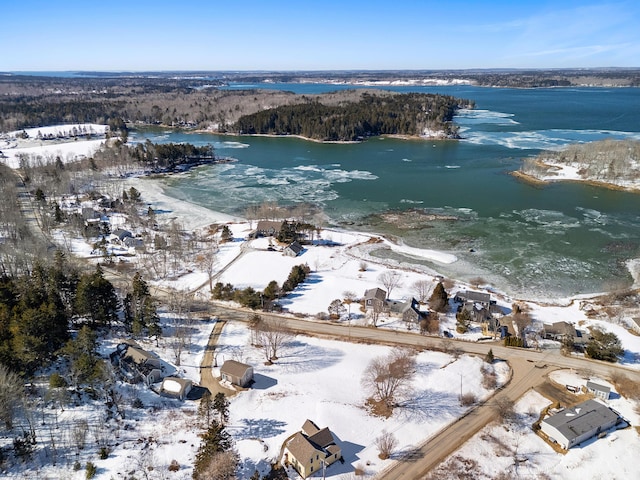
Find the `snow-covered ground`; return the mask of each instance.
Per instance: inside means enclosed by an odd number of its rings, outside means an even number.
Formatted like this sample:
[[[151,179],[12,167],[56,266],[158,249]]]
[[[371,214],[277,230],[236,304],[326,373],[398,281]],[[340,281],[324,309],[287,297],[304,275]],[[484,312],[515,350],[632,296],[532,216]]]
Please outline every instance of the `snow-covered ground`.
[[[532,390],[516,403],[517,421],[504,424],[491,424],[484,428],[433,472],[431,477],[446,480],[460,478],[459,472],[466,470],[468,477],[481,480],[499,478],[542,478],[572,480],[599,479],[625,479],[638,478],[637,455],[640,448],[640,438],[635,427],[609,431],[605,437],[600,439],[593,438],[571,449],[565,454],[555,453],[547,443],[532,430],[531,425],[537,420],[541,410],[553,402]],[[634,425],[638,425],[640,418],[634,411],[630,403],[612,389],[612,394],[606,403]],[[570,370],[561,370],[550,374],[551,379],[560,385],[585,386],[586,380]],[[614,387],[602,379],[592,378],[591,380],[607,386]]]
[[[405,406],[395,410],[390,419],[372,416],[364,406],[368,395],[360,386],[360,381],[369,362],[374,358],[387,355],[391,347],[350,343],[297,336],[289,341],[273,365],[265,365],[262,350],[250,345],[248,331],[245,325],[227,324],[220,339],[218,363],[230,358],[253,365],[256,382],[250,390],[242,391],[231,399],[230,433],[234,436],[238,450],[244,461],[241,478],[248,478],[256,468],[264,474],[268,471],[269,462],[277,459],[284,440],[301,428],[307,418],[321,427],[329,427],[341,446],[345,463],[336,462],[327,469],[326,478],[337,478],[359,467],[369,475],[375,474],[416,445],[459,417],[465,409],[458,404],[461,385],[465,394],[472,392],[480,399],[490,394],[483,386],[481,369],[485,362],[477,357],[463,356],[458,359],[441,352],[419,352],[416,356],[417,368]],[[398,447],[391,459],[384,461],[379,459],[375,440],[383,431],[390,432],[398,439]],[[500,383],[505,381],[509,370],[506,363],[497,362],[494,366]]]
[[[105,135],[108,130],[107,125],[91,124],[69,124],[27,129],[3,134],[0,138],[0,160],[11,168],[18,168],[20,155],[28,155],[32,157],[39,157],[46,161],[53,161],[56,157],[60,157],[61,161],[65,163],[73,161],[83,157],[88,157],[95,153],[105,141]],[[28,138],[20,138],[24,133]]]

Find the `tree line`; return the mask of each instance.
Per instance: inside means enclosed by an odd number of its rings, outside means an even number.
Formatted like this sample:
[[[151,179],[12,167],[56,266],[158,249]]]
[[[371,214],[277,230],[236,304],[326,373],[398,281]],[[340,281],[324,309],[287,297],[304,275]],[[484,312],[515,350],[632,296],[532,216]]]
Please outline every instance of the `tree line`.
[[[444,95],[411,93],[394,95],[378,95],[364,92],[359,101],[351,101],[336,105],[326,105],[313,100],[293,105],[285,105],[243,116],[230,128],[234,131],[241,134],[299,135],[308,138],[324,141],[357,141],[368,137],[388,134],[411,135],[419,135],[426,129],[444,131],[448,136],[457,137],[457,129],[451,122],[456,110],[463,106],[472,106],[473,102]]]

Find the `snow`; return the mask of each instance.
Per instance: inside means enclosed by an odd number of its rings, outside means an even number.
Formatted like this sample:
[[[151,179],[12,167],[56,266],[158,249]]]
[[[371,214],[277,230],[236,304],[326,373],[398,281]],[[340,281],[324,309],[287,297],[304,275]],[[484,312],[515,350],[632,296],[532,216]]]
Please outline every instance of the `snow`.
[[[437,470],[438,479],[456,479],[455,469],[466,461],[468,466],[474,459],[478,462],[472,473],[474,479],[494,479],[499,474],[507,473],[507,478],[517,477],[526,478],[561,478],[565,480],[581,480],[589,478],[609,478],[618,479],[637,478],[637,468],[635,460],[640,444],[638,434],[633,427],[620,430],[611,429],[604,438],[593,438],[569,450],[566,454],[556,453],[530,427],[538,419],[539,411],[553,403],[537,392],[531,390],[516,403],[517,421],[505,425],[491,424],[483,429],[446,460]],[[619,413],[633,425],[637,425],[640,418],[633,410],[632,404],[613,391],[607,405]],[[560,370],[549,374],[552,380],[561,385],[584,386],[587,380],[570,370]],[[590,378],[594,382],[613,387],[610,383],[598,378]],[[492,461],[481,461],[488,458]]]
[[[52,161],[58,156],[65,164],[83,157],[88,157],[94,154],[105,142],[105,136],[109,126],[96,124],[71,124],[69,125],[59,125],[26,129],[24,130],[30,138],[24,139],[17,137],[23,130],[8,133],[0,136],[0,151],[4,156],[0,155],[0,160],[10,167],[15,169],[19,167],[19,155],[28,155],[32,157],[39,157],[45,161]],[[85,139],[88,134],[101,137],[101,139]],[[50,135],[55,138],[49,139],[42,139],[41,137]],[[74,127],[76,131],[76,136],[72,136]]]
[[[273,365],[265,365],[261,349],[249,345],[249,332],[245,325],[228,323],[220,337],[218,363],[228,359],[238,359],[253,366],[255,382],[251,389],[240,393],[231,399],[229,431],[236,440],[239,453],[245,460],[244,478],[276,458],[285,439],[300,429],[307,418],[313,421],[321,428],[328,426],[342,447],[345,464],[335,463],[326,470],[327,478],[337,478],[357,467],[364,468],[371,476],[395,460],[379,460],[375,440],[384,429],[398,438],[398,451],[406,451],[457,419],[465,409],[459,405],[460,381],[463,385],[463,393],[473,392],[483,399],[490,393],[481,386],[483,359],[464,355],[457,360],[450,355],[439,352],[420,352],[416,354],[417,369],[411,385],[411,393],[403,407],[397,409],[389,419],[371,415],[365,407],[367,393],[358,385],[368,364],[374,358],[386,355],[391,347],[357,344],[298,336],[288,342]],[[507,378],[507,367],[505,363],[496,363],[496,370],[501,384]],[[256,438],[264,448],[257,448]]]
[[[165,391],[173,393],[178,393],[181,391],[181,387],[180,383],[174,380],[168,379],[165,378],[162,383],[162,387]]]

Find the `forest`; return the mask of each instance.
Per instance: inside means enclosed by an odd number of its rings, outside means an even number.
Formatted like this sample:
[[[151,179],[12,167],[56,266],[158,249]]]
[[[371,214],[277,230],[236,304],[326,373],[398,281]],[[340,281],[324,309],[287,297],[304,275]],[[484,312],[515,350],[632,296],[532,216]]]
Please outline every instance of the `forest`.
[[[443,131],[448,138],[457,138],[457,127],[451,123],[456,109],[463,107],[473,108],[473,102],[443,95],[411,93],[392,95],[379,95],[365,92],[358,101],[345,102],[338,105],[324,105],[317,100],[294,105],[287,105],[242,116],[231,128],[237,133],[249,134],[297,135],[321,141],[358,141],[372,136],[385,135],[420,135],[427,129],[434,131]]]

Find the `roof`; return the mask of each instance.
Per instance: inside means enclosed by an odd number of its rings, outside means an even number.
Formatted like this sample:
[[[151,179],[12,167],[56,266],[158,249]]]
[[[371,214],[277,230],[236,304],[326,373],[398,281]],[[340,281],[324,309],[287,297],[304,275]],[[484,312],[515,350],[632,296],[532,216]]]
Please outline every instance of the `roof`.
[[[130,359],[137,364],[143,363],[149,360],[155,360],[158,358],[151,353],[146,351],[138,346],[131,345],[127,345],[126,351],[124,351],[122,357],[125,359]]]
[[[594,400],[588,400],[571,408],[568,408],[554,415],[543,420],[546,424],[556,428],[566,439],[570,441],[584,434],[597,429],[598,427],[616,422],[619,417],[619,415],[605,405]]]
[[[172,393],[179,393],[187,388],[192,385],[192,381],[188,379],[185,379],[177,377],[165,377],[162,382],[161,389],[164,391]]]
[[[594,390],[604,392],[608,394],[610,393],[610,387],[595,383],[596,382],[587,381],[587,382],[586,386],[588,390]]]
[[[296,459],[306,459],[311,458],[318,449],[311,443],[307,439],[302,432],[298,432],[286,443],[286,447]]]
[[[319,447],[324,448],[328,447],[330,445],[335,444],[335,440],[331,432],[327,426],[313,435],[309,436],[307,440],[311,442]]]
[[[283,225],[283,221],[279,221],[259,220],[256,229],[258,232],[263,231],[268,231],[272,230],[275,232],[279,232]]]
[[[365,299],[377,299],[383,301],[386,299],[387,293],[386,291],[380,288],[372,288],[374,289],[369,289],[365,291],[364,296]]]
[[[552,334],[563,335],[576,336],[576,330],[573,324],[569,323],[565,321],[557,322],[551,324],[545,324],[544,326],[545,332]]]
[[[305,435],[310,436],[314,435],[315,434],[320,431],[319,427],[312,421],[308,419],[307,419],[303,425],[302,427],[302,431]]]
[[[236,377],[240,377],[240,378],[244,376],[247,370],[252,368],[251,366],[234,360],[226,360],[222,366],[220,372]]]
[[[471,291],[468,290],[463,292],[458,292],[456,296],[472,302],[490,303],[491,299],[490,294],[481,292]]]
[[[287,249],[288,248],[294,252],[296,254],[298,254],[304,250],[304,248],[301,244],[296,241],[295,241],[289,245],[288,245]]]

